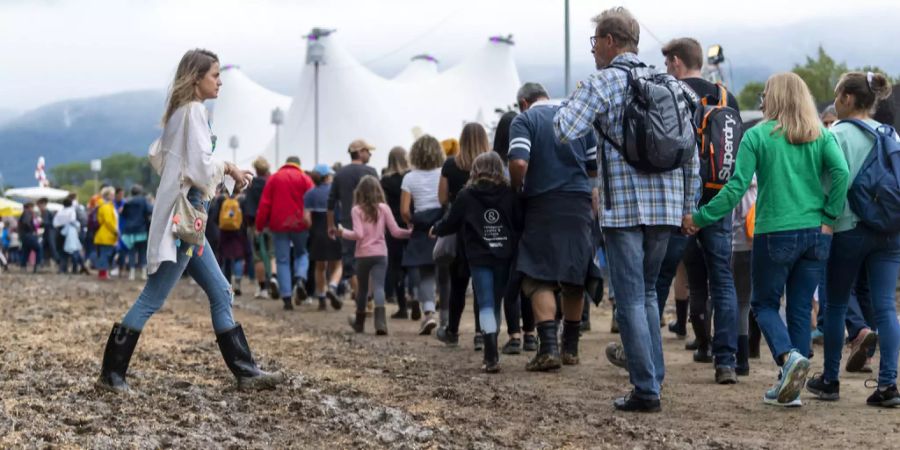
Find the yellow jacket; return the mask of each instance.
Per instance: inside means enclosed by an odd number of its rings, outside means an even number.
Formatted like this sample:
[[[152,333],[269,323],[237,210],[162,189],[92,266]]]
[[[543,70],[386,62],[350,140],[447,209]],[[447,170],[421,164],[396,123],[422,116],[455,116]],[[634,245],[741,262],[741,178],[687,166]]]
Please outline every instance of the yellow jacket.
[[[94,244],[112,246],[116,244],[118,239],[118,219],[113,204],[101,200],[99,208],[97,212],[97,219],[99,223],[99,228],[96,233],[94,239]]]

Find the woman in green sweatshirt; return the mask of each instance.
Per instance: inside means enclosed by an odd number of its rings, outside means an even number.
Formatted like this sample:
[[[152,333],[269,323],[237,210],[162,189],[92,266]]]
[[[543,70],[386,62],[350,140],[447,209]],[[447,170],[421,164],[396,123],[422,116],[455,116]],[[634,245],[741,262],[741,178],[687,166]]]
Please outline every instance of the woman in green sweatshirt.
[[[843,210],[849,179],[848,166],[834,136],[820,125],[814,102],[807,86],[795,73],[783,73],[772,76],[767,82],[763,97],[764,121],[745,133],[739,148],[734,176],[716,197],[694,215],[685,216],[683,227],[689,234],[717,221],[735,208],[756,173],[759,187],[752,258],[752,295],[751,306],[781,373],[777,382],[764,395],[764,403],[783,406],[801,406],[800,395],[809,367],[811,306],[813,294],[822,277],[831,242],[831,225]],[[787,290],[786,324],[779,315],[780,299]],[[827,193],[823,187],[822,177],[830,178],[830,188]]]

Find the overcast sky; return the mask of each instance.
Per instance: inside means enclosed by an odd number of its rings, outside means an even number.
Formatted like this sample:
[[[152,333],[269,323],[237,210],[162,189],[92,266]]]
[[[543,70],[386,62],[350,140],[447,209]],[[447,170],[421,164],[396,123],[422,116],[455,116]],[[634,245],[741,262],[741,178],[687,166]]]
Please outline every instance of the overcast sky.
[[[563,65],[563,0],[299,0],[0,0],[0,109],[26,110],[49,102],[136,89],[164,89],[183,51],[193,47],[205,47],[217,52],[224,63],[237,63],[257,81],[270,85],[299,75],[305,50],[302,36],[314,26],[335,27],[342,43],[362,61],[381,74],[392,75],[415,53],[429,52],[440,58],[443,69],[481,46],[488,35],[513,33],[516,41],[516,58],[519,65]],[[727,2],[727,9],[707,0],[619,1],[571,0],[571,29],[573,60],[583,66],[590,61],[588,37],[593,33],[590,18],[605,8],[619,3],[629,7],[643,25],[641,51],[660,47],[652,35],[663,41],[680,35],[732,36],[725,48],[739,50],[731,54],[745,54],[766,35],[765,30],[800,23],[842,24],[867,31],[842,37],[840,29],[824,27],[820,33],[806,33],[794,42],[783,42],[768,51],[799,49],[801,55],[817,43],[834,44],[841,61],[860,57],[845,45],[850,36],[858,42],[879,39],[881,33],[897,33],[896,21],[887,21],[884,30],[868,27],[854,17],[900,17],[900,2],[893,0],[760,0]],[[899,64],[896,51],[880,50],[873,44],[869,49],[889,61],[850,61],[855,64]],[[647,58],[659,58],[656,50]],[[772,55],[759,55],[762,62]]]

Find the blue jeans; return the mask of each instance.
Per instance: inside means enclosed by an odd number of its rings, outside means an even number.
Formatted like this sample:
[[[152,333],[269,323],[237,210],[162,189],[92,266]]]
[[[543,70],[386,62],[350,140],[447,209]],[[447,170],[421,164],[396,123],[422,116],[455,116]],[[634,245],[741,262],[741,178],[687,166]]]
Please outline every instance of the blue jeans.
[[[225,279],[209,244],[205,244],[202,255],[198,255],[199,251],[195,248],[191,257],[187,254],[190,244],[182,243],[178,250],[176,262],[163,262],[155,272],[149,276],[147,283],[136,301],[120,323],[126,327],[138,331],[142,330],[147,321],[164,303],[169,294],[178,282],[185,270],[205,292],[209,298],[213,329],[217,334],[233,328],[235,324],[232,314],[232,306],[233,295],[229,282]]]
[[[292,278],[299,278],[305,282],[309,267],[309,260],[307,250],[308,231],[301,232],[272,232],[274,242],[278,284],[281,297],[286,298],[291,297],[292,282]],[[291,260],[291,250],[292,244],[294,249],[293,260],[293,264]],[[293,267],[293,277],[291,270],[292,265]]]
[[[484,334],[497,333],[499,320],[500,302],[506,290],[506,285],[509,279],[509,262],[488,266],[474,265],[470,267],[474,294],[477,304],[481,329]]]
[[[735,354],[737,350],[737,299],[731,265],[732,249],[732,219],[729,215],[721,220],[701,229],[694,238],[700,251],[697,258],[685,258],[685,265],[687,272],[692,300],[692,304],[706,305],[707,298],[711,301],[714,333],[712,337],[712,349],[716,367],[735,367],[736,361]]]
[[[863,328],[875,329],[874,321],[872,318],[871,303],[869,299],[868,277],[864,265],[857,275],[855,285],[851,293],[847,306],[845,321],[848,336],[848,340],[853,340]],[[820,284],[819,295],[819,308],[817,316],[817,329],[824,334],[825,326],[825,313],[828,299],[827,284],[827,276],[826,274]]]
[[[868,286],[878,334],[881,354],[878,381],[879,386],[896,384],[898,357],[900,350],[900,326],[896,315],[895,292],[900,264],[900,234],[885,235],[876,233],[859,224],[855,229],[835,234],[828,262],[828,298],[825,316],[825,379],[831,381],[838,379],[842,350],[844,342],[844,325],[848,302],[860,268],[864,269],[868,277]]]
[[[623,228],[607,228],[603,229],[611,274],[611,281],[617,294],[616,315],[625,352],[630,379],[635,388],[633,394],[637,398],[658,399],[665,371],[660,332],[658,308],[656,293],[656,283],[661,265],[666,253],[668,241],[674,227],[668,226],[639,226]]]
[[[667,301],[671,288],[672,283],[676,275],[678,265],[682,261],[686,247],[690,238],[678,232],[673,232],[670,237],[668,242],[665,256],[662,263],[656,283],[656,287],[660,318],[662,318]]]
[[[752,259],[752,292],[751,307],[776,363],[780,362],[779,357],[795,349],[804,356],[808,356],[810,351],[811,300],[822,275],[830,251],[831,236],[823,234],[819,227],[796,230],[759,234],[754,237]],[[786,325],[779,315],[780,300],[786,289]]]
[[[98,254],[96,264],[96,268],[99,270],[108,270],[110,267],[115,249],[115,245],[102,245],[98,244],[96,247]]]

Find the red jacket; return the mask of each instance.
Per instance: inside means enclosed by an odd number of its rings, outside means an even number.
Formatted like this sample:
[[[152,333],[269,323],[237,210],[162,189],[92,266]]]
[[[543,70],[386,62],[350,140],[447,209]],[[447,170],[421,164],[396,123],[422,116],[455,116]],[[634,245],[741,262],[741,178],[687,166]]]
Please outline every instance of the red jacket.
[[[291,164],[285,164],[275,174],[271,175],[265,185],[260,200],[255,221],[256,230],[261,231],[266,228],[274,232],[301,232],[309,228],[303,219],[304,213],[304,194],[315,186],[313,182],[298,166]]]

